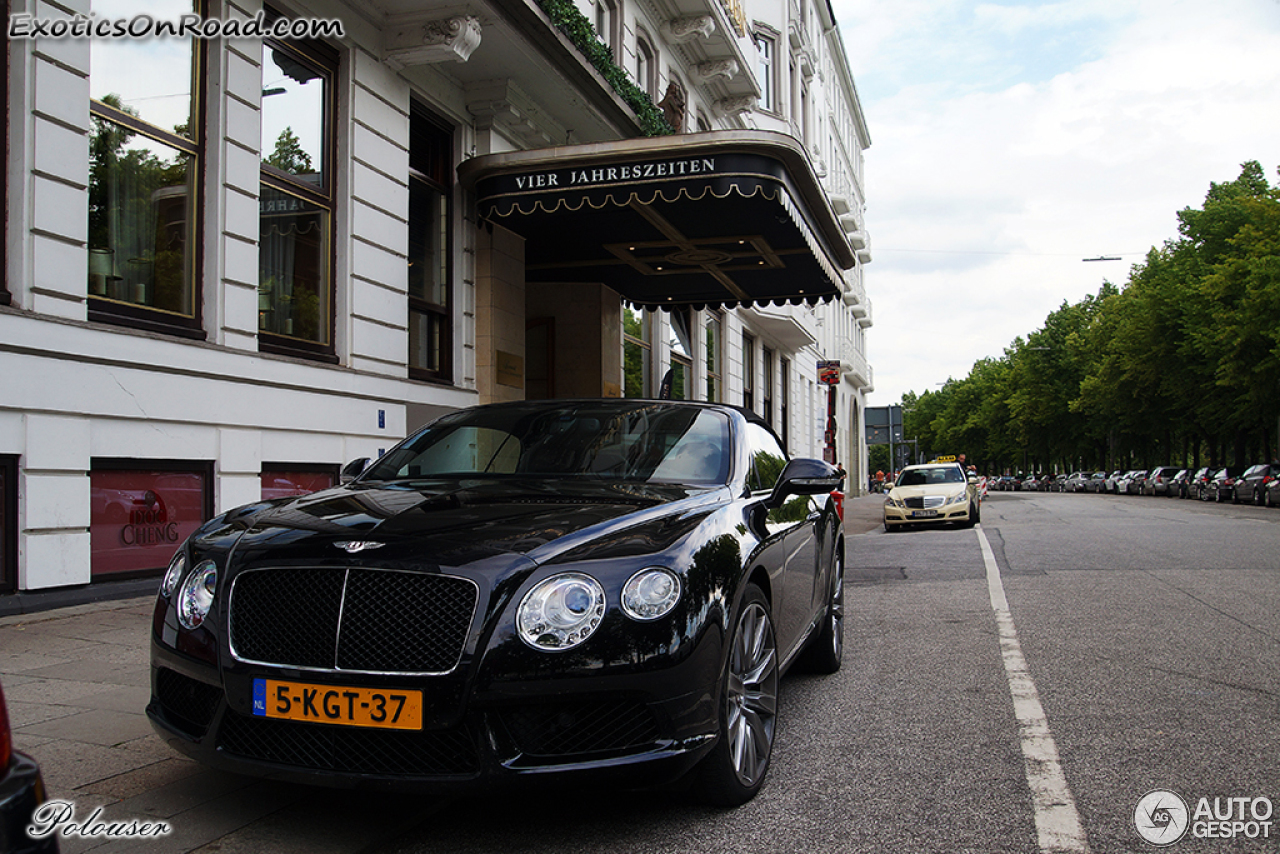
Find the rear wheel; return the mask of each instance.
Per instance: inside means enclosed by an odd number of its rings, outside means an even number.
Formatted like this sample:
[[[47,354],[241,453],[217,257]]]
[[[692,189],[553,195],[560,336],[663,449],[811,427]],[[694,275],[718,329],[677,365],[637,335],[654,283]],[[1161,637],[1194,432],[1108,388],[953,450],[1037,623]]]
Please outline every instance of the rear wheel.
[[[718,741],[699,767],[694,784],[694,793],[705,802],[721,806],[738,806],[752,799],[762,786],[769,766],[776,725],[779,670],[775,636],[767,600],[756,585],[747,585],[742,606],[732,632],[722,685],[719,716],[720,726]]]

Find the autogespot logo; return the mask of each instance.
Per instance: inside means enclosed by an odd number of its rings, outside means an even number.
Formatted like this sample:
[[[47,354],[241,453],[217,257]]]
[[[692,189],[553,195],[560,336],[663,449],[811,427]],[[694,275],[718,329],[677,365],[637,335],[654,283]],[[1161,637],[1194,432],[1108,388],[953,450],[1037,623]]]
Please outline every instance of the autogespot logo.
[[[1137,830],[1144,840],[1155,845],[1162,846],[1170,845],[1180,840],[1187,831],[1189,823],[1189,810],[1184,800],[1178,794],[1165,790],[1155,790],[1145,795],[1139,802],[1134,813],[1134,822]]]

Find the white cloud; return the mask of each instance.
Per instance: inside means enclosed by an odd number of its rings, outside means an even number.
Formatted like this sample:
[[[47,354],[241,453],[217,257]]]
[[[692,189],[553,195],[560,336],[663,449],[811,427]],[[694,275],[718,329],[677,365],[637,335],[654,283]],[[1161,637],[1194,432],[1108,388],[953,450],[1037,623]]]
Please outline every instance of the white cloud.
[[[1120,284],[1148,249],[1176,236],[1176,210],[1200,204],[1211,182],[1235,179],[1244,160],[1259,159],[1273,181],[1279,153],[1280,4],[1273,0],[1227,0],[1212,5],[1195,2],[963,3],[928,0],[846,0],[835,4],[874,144],[867,154],[867,216],[874,260],[865,278],[875,311],[868,351],[876,373],[875,405],[895,402],[905,390],[925,391],[950,377],[964,377],[976,359],[1000,355],[1013,338],[1039,328],[1049,312],[1097,291],[1105,278]],[[1083,264],[1081,258],[1124,253],[1122,262]]]

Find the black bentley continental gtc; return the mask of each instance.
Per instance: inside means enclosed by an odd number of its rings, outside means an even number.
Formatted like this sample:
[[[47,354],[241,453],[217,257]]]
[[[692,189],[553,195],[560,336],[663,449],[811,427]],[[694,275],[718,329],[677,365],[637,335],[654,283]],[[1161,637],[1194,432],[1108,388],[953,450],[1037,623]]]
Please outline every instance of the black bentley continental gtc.
[[[332,786],[455,790],[516,780],[610,781],[629,786],[687,780],[694,793],[712,804],[735,805],[753,798],[766,777],[777,724],[779,678],[795,661],[826,674],[839,669],[842,650],[843,536],[831,492],[839,486],[837,470],[821,460],[789,459],[766,423],[732,407],[661,401],[605,400],[494,404],[448,414],[370,464],[363,459],[348,466],[341,487],[242,507],[207,522],[178,550],[163,580],[153,620],[151,722],[168,744],[214,767]]]

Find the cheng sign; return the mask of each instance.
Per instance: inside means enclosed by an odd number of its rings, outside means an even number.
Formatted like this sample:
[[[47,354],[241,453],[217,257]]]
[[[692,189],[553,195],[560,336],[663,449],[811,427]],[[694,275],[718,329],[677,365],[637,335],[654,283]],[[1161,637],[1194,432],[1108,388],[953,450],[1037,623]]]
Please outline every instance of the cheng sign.
[[[206,518],[208,477],[204,470],[149,470],[108,468],[92,470],[90,478],[91,498],[90,540],[91,546],[91,576],[96,577],[118,573],[163,569],[169,562],[177,548]]]

